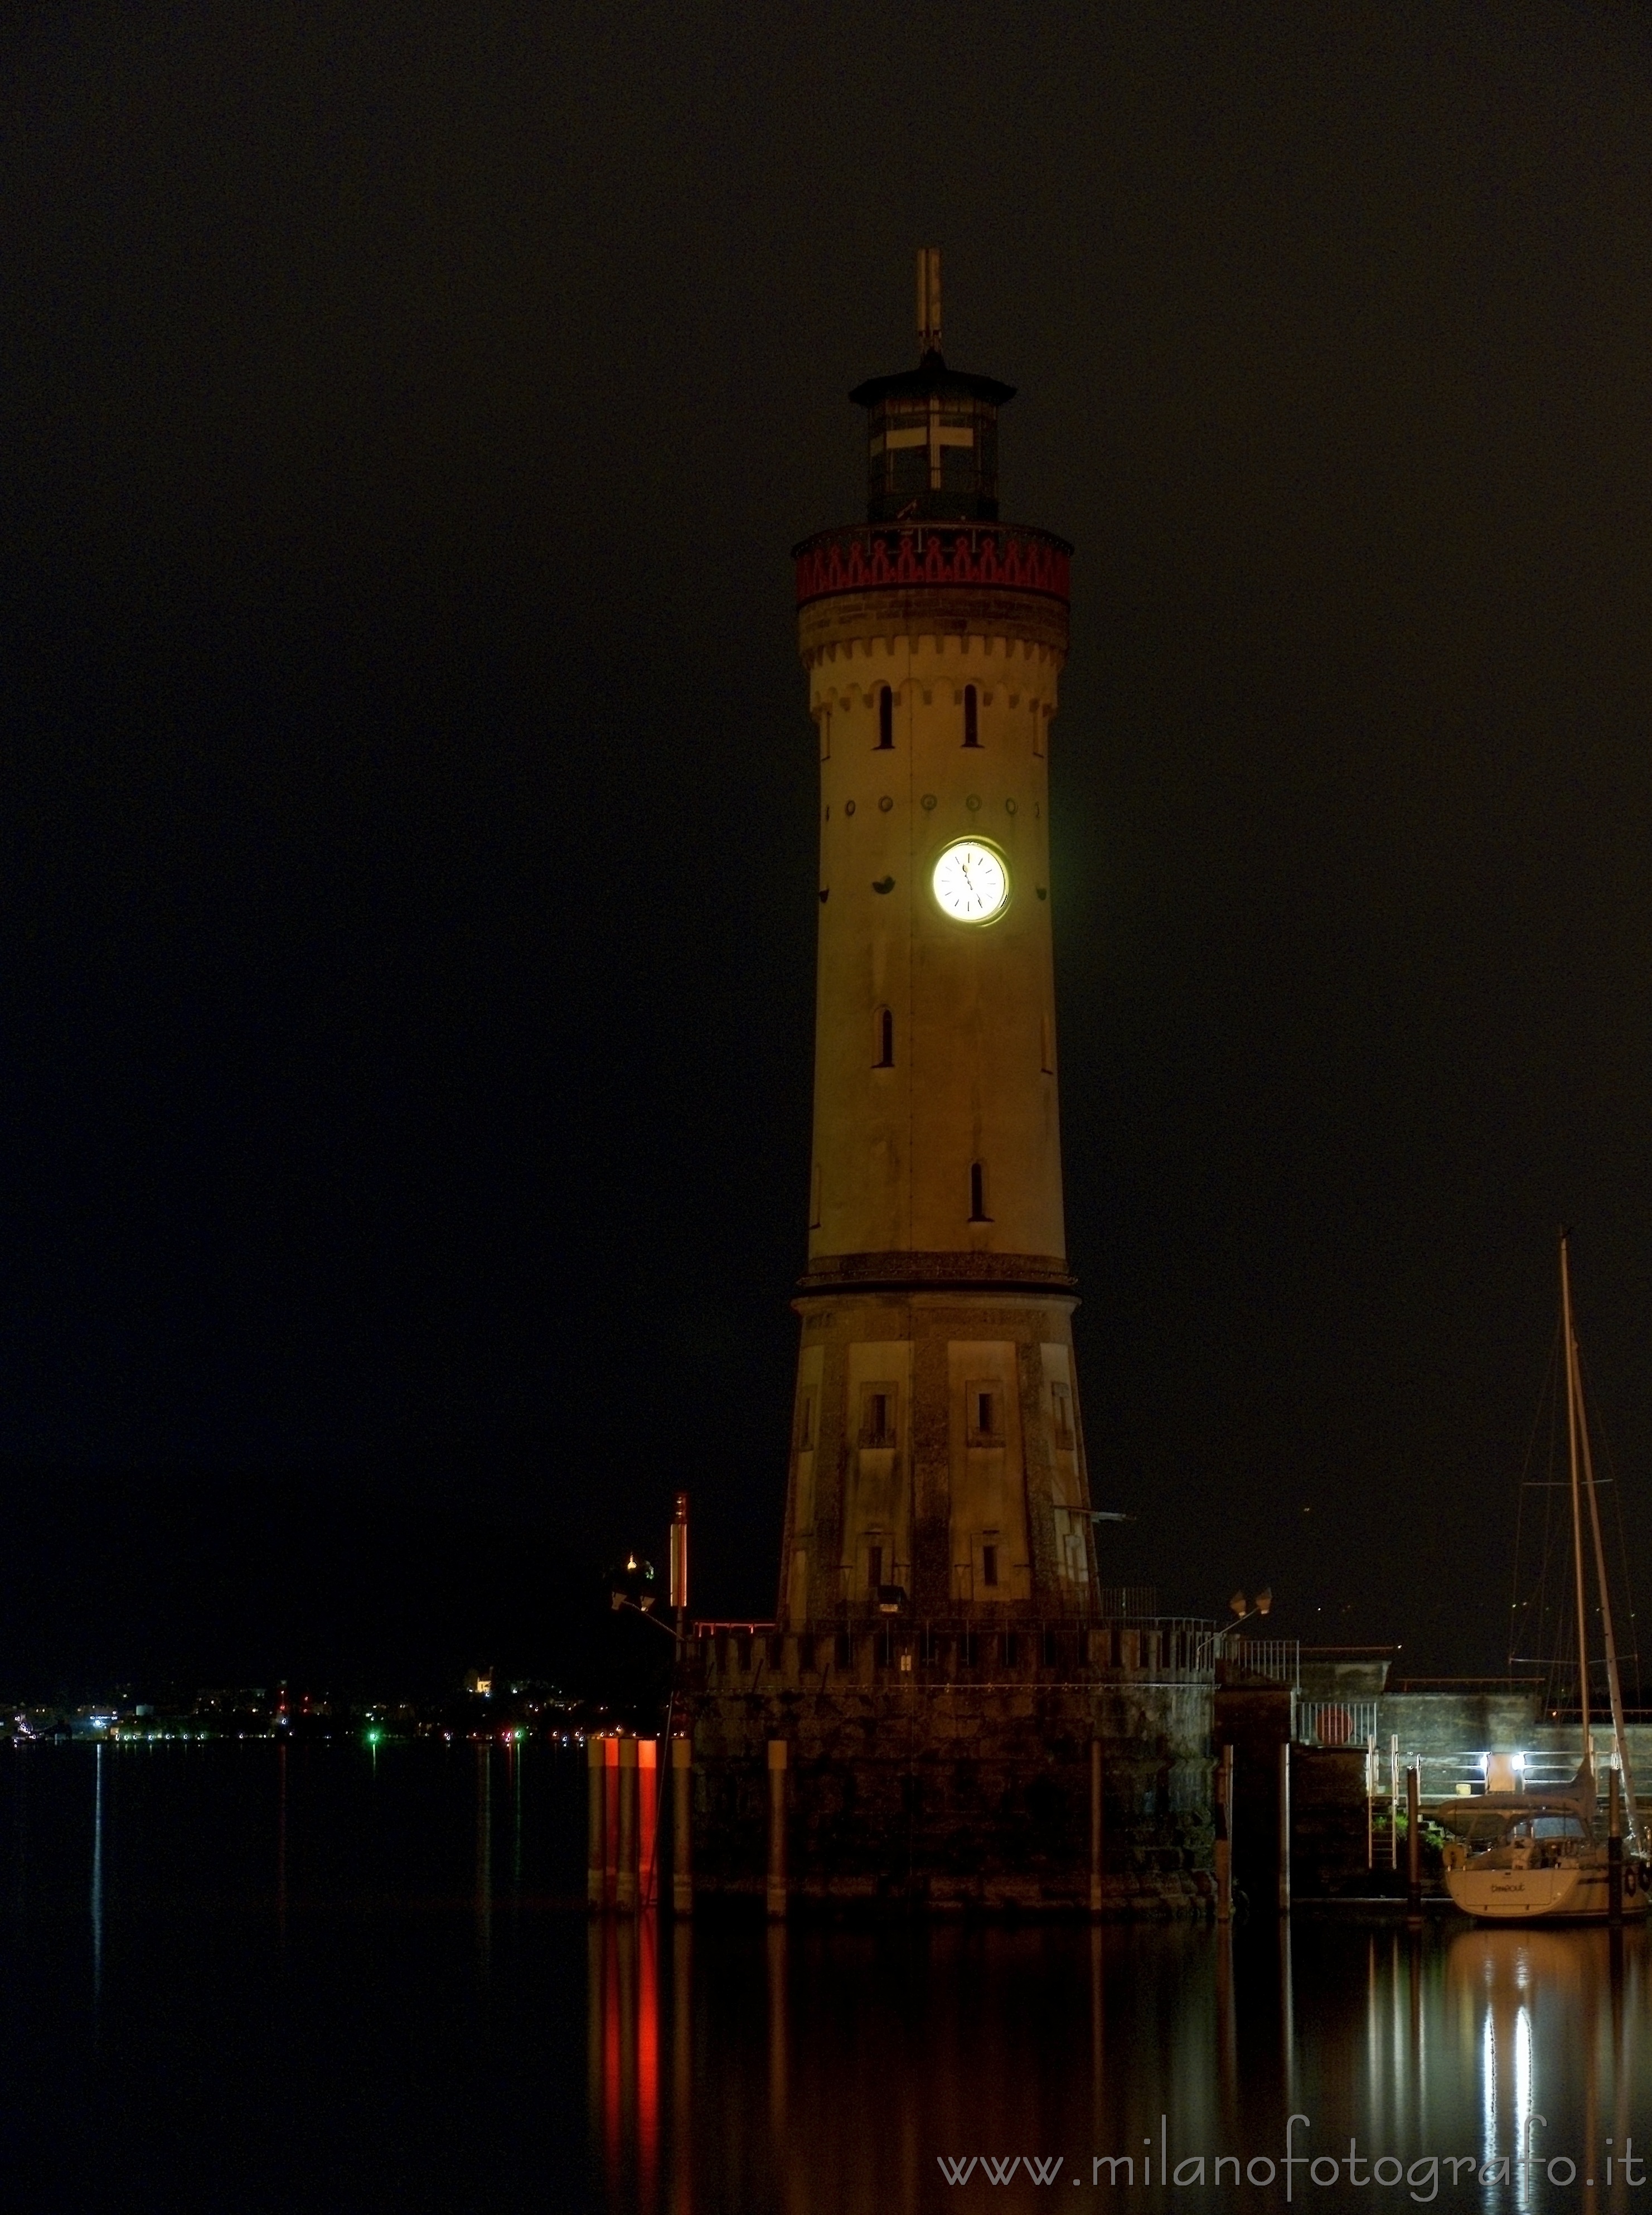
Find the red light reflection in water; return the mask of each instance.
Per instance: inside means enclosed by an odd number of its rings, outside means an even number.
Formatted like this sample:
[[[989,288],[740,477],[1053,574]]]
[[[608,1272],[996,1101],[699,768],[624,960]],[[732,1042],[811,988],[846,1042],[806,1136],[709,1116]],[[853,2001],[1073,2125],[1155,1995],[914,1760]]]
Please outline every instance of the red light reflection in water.
[[[614,1924],[605,1920],[601,1930],[602,2109],[604,2168],[611,2196],[617,2194],[620,2184],[623,2144],[622,2053],[619,1934]]]
[[[610,2206],[652,2210],[659,2205],[662,2140],[659,1936],[656,1917],[646,1913],[634,1920],[605,1917],[592,1921],[589,1949],[593,2124]],[[677,2206],[687,2213],[688,2197],[679,2196]]]
[[[638,1991],[636,2022],[636,2120],[639,2206],[646,2209],[655,2205],[659,2157],[659,2040],[658,1930],[654,1915],[640,1917],[636,1932]]]

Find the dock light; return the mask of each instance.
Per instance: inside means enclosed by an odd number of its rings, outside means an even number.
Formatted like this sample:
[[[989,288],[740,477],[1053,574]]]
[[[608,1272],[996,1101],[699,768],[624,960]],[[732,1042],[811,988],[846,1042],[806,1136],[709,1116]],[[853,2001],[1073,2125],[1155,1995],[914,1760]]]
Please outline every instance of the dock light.
[[[365,1733],[365,1743],[370,1747],[376,1747],[382,1741],[383,1733],[381,1727],[372,1726]]]
[[[1230,1611],[1235,1617],[1242,1619],[1250,1612],[1247,1597],[1243,1590],[1236,1590],[1230,1598],[1229,1604]]]
[[[1270,1612],[1273,1597],[1270,1587],[1263,1587],[1256,1597],[1255,1611],[1258,1615],[1265,1617]]]
[[[899,1614],[906,1604],[908,1596],[904,1588],[896,1585],[879,1585],[877,1592],[877,1607],[879,1614],[890,1617]]]

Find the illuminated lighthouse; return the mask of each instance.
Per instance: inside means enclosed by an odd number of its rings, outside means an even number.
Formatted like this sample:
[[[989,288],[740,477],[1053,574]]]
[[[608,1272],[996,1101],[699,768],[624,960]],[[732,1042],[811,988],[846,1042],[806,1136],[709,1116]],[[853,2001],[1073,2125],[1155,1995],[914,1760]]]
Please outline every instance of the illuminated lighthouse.
[[[1068,635],[1068,546],[1049,534],[998,518],[997,419],[1013,387],[950,368],[942,353],[939,252],[918,255],[918,366],[861,384],[850,397],[866,411],[866,521],[815,535],[795,549],[799,644],[820,749],[820,844],[816,1065],[808,1260],[795,1304],[802,1321],[779,1604],[782,1629],[890,1614],[980,1621],[1091,1614],[1095,1586],[1092,1538],[1070,1325],[1076,1298],[1064,1251],[1049,870],[1049,749]]]

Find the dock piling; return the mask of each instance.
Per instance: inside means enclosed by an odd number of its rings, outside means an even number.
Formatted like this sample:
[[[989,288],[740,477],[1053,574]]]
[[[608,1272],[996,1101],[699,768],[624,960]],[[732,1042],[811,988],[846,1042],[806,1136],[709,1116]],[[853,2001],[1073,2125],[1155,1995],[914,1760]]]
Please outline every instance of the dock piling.
[[[1414,1758],[1406,1768],[1407,1860],[1407,1893],[1408,1917],[1413,1924],[1420,1922],[1422,1900],[1421,1862],[1420,1764]]]
[[[595,1733],[586,1739],[588,1769],[588,1844],[587,1902],[590,1911],[600,1913],[605,1904],[605,1879],[607,1852],[605,1813],[606,1784],[604,1740]]]
[[[620,1739],[618,1748],[618,1832],[615,1905],[621,1914],[635,1913],[638,1905],[638,1789],[639,1775],[637,1739],[628,1736]]]
[[[1216,1918],[1222,1923],[1231,1922],[1233,1911],[1232,1839],[1233,1795],[1234,1747],[1231,1742],[1219,1748],[1215,1775],[1215,1856],[1216,1887]]]
[[[685,1736],[670,1739],[670,1764],[672,1784],[672,1905],[674,1914],[682,1918],[693,1915],[692,1842],[691,1838],[693,1741]]]
[[[786,1817],[787,1742],[782,1739],[768,1741],[768,1850],[766,1896],[769,1920],[783,1920],[786,1915],[787,1898]]]

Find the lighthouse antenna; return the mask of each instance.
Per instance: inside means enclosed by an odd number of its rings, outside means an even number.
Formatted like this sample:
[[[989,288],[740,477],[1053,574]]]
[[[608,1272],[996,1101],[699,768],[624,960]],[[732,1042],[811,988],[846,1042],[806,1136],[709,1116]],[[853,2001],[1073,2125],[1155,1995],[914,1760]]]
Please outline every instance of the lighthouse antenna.
[[[940,353],[942,347],[941,310],[941,258],[939,247],[919,248],[916,261],[916,319],[921,353]]]

